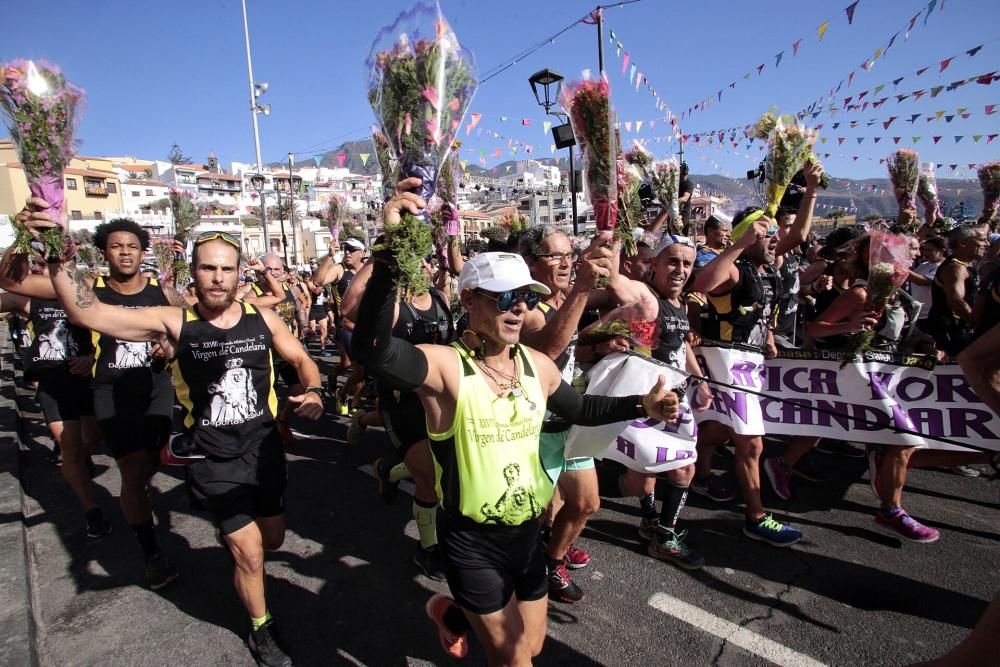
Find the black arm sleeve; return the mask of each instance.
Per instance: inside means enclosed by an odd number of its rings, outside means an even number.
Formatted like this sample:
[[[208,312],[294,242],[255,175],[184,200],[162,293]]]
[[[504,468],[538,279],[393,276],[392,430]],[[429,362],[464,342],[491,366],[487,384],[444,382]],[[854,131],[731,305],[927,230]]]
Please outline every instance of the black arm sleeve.
[[[396,291],[389,268],[380,262],[375,262],[371,278],[368,283],[359,308],[352,341],[352,352],[361,363],[384,383],[385,388],[403,391],[413,391],[424,383],[428,370],[427,359],[423,352],[409,342],[392,336],[393,319],[396,301]]]
[[[583,426],[596,426],[637,419],[646,418],[645,412],[641,407],[642,397],[638,395],[619,397],[588,395],[581,395],[563,380],[555,392],[547,399],[547,409],[562,419],[572,424]]]

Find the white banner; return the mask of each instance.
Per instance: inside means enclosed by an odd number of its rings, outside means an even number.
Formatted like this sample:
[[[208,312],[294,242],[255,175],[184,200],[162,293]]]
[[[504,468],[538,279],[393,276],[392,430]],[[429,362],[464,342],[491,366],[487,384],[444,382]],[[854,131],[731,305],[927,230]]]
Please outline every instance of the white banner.
[[[663,472],[683,467],[694,462],[697,456],[695,447],[697,428],[686,396],[682,402],[679,421],[670,425],[654,419],[637,420],[594,427],[572,427],[566,441],[565,458],[588,457],[614,460],[633,470],[650,474]],[[644,395],[656,384],[658,376],[665,375],[667,387],[677,387],[685,381],[687,375],[668,366],[634,354],[617,353],[605,357],[589,371],[588,394],[615,396]]]
[[[732,389],[712,385],[714,399],[712,409],[698,414],[698,421],[717,420],[750,433],[804,435],[874,444],[908,445],[938,449],[963,449],[958,443],[1000,451],[1000,419],[971,390],[959,366],[953,364],[935,365],[922,357],[873,352],[866,352],[864,362],[848,364],[841,370],[838,353],[819,351],[790,351],[761,365],[760,356],[723,348],[697,347],[696,356],[714,380],[764,393],[774,398],[760,398]],[[911,434],[890,430],[894,428],[916,432]],[[929,438],[945,438],[956,445]],[[835,414],[827,414],[810,408],[818,408]]]

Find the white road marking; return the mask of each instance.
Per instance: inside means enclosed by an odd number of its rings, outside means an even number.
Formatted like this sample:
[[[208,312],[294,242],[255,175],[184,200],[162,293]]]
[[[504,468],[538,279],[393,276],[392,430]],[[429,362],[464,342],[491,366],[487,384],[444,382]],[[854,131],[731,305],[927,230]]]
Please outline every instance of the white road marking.
[[[656,593],[649,599],[648,604],[658,610],[702,630],[725,640],[777,665],[792,667],[824,667],[824,663],[818,661],[808,656],[797,652],[763,636],[664,593]]]

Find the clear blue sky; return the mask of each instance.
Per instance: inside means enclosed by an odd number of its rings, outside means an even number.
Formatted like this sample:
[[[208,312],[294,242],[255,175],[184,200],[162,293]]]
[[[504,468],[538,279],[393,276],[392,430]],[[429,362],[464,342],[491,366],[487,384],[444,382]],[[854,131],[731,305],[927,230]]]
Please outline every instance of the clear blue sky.
[[[1000,4],[994,0],[942,0],[925,25],[923,13],[907,42],[901,33],[890,50],[867,73],[858,66],[928,3],[909,0],[860,0],[851,27],[844,13],[848,0],[809,2],[710,0],[695,2],[645,0],[606,10],[606,32],[611,29],[663,99],[677,113],[708,96],[713,106],[681,124],[687,133],[744,125],[772,106],[791,113],[824,95],[856,69],[855,81],[836,95],[838,100],[905,75],[897,90],[890,83],[879,97],[932,87],[1000,68]],[[232,0],[177,0],[170,2],[40,0],[6,3],[0,58],[44,58],[61,65],[89,94],[88,108],[80,133],[83,154],[124,154],[163,159],[174,141],[199,161],[214,149],[222,162],[253,159],[240,2]],[[272,116],[260,119],[264,160],[283,160],[287,151],[321,152],[347,138],[362,138],[373,117],[366,101],[364,64],[374,34],[410,4],[398,1],[248,0],[255,77],[272,85],[261,101],[272,104]],[[879,109],[817,118],[829,143],[816,150],[835,154],[827,162],[828,171],[837,176],[876,177],[886,173],[877,160],[892,150],[891,136],[924,137],[915,147],[923,159],[947,164],[1000,160],[1000,141],[972,143],[972,135],[1000,132],[1000,113],[985,117],[983,106],[1000,102],[1000,82],[987,86],[973,84],[920,101],[888,102]],[[596,28],[581,24],[482,86],[470,110],[483,114],[479,127],[534,146],[534,157],[550,156],[549,141],[526,79],[535,70],[551,66],[572,80],[585,68],[597,69]],[[583,16],[594,4],[580,0],[442,0],[442,8],[462,43],[475,54],[483,72]],[[651,140],[668,132],[644,86],[638,94],[623,76],[614,45],[606,44],[606,61],[620,120],[645,120],[639,136],[651,138],[650,148],[660,156],[677,145]],[[739,150],[689,146],[685,155],[694,173],[744,173],[761,154],[754,147],[748,160],[744,141]],[[506,140],[462,131],[467,156],[474,164],[483,148],[491,166],[511,157]],[[970,119],[906,122],[912,113],[952,112],[967,106]],[[888,131],[864,121],[899,116]],[[817,43],[816,26],[832,20],[822,43]],[[938,61],[958,54],[944,73],[938,74]],[[798,56],[792,56],[792,43],[802,37]],[[973,59],[963,52],[985,43]],[[497,147],[504,149],[502,159],[491,158]],[[774,56],[785,51],[777,70]],[[932,67],[918,78],[914,70]],[[887,136],[874,146],[872,136]],[[936,146],[930,136],[944,136]]]

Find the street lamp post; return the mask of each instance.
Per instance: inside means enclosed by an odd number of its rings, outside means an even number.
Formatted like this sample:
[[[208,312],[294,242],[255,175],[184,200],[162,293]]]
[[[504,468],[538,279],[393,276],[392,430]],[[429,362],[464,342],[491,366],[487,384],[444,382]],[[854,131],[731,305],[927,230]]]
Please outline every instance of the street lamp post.
[[[250,104],[256,163],[256,173],[251,176],[251,182],[261,200],[261,223],[265,238],[265,245],[267,245],[268,233],[267,216],[262,193],[264,182],[261,154],[258,118],[258,114],[262,113],[266,116],[270,115],[271,108],[269,104],[258,105],[258,98],[268,91],[269,84],[265,82],[255,82],[253,74],[246,4],[246,0],[242,0],[243,21],[249,85]]]
[[[292,232],[293,246],[293,261],[298,266],[298,243],[295,222],[295,193],[302,181],[301,177],[294,177],[292,171],[294,164],[294,159],[293,154],[289,151],[288,157],[290,198],[289,211],[289,220]]]
[[[564,77],[557,72],[546,68],[528,78],[537,103],[544,108],[547,115],[553,115],[562,121],[563,125],[552,128],[552,134],[558,148],[569,147],[569,186],[572,208],[572,226],[574,235],[578,235],[578,223],[575,176],[574,153],[573,147],[576,143],[571,131],[567,131],[569,123],[566,115],[552,109],[559,97]]]

